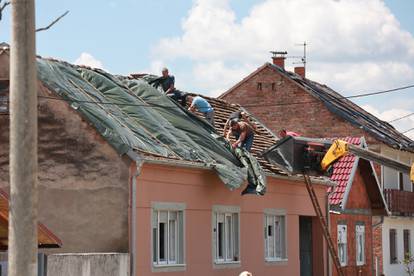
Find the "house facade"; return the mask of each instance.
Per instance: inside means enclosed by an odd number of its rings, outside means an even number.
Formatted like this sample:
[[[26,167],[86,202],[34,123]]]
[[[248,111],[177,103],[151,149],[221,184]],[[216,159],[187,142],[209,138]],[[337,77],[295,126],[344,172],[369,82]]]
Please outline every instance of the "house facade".
[[[383,216],[387,215],[387,209],[384,197],[377,177],[375,172],[374,165],[370,162],[350,154],[339,159],[333,166],[333,171],[331,179],[338,184],[329,190],[330,220],[330,227],[333,239],[336,241],[337,250],[341,265],[345,275],[377,275],[378,268],[376,256],[373,245],[375,237],[373,232],[378,226],[376,216]],[[363,137],[346,137],[340,139],[346,141],[351,144],[365,148],[367,147]],[[337,275],[336,271],[332,267],[332,275]]]
[[[272,63],[266,63],[253,72],[220,96],[218,98],[233,103],[240,104],[276,133],[282,128],[299,133],[304,136],[311,137],[344,137],[349,136],[364,137],[371,150],[410,164],[414,161],[414,142],[396,130],[390,124],[375,117],[327,86],[305,78],[305,68],[295,69],[295,74],[284,69],[284,57],[274,57]],[[404,255],[402,243],[404,239],[404,229],[406,240],[412,240],[410,234],[413,228],[406,225],[414,225],[411,217],[413,212],[412,205],[402,202],[414,202],[413,187],[407,175],[394,171],[394,170],[374,165],[386,199],[389,211],[393,214],[393,218],[381,218],[381,226],[375,228],[375,256],[378,260],[378,270],[386,275],[402,275],[404,267],[401,263]],[[389,260],[390,255],[395,256],[393,261]],[[390,243],[390,236],[395,240]],[[393,246],[400,243],[400,247]]]
[[[288,175],[258,158],[268,184],[265,196],[249,195],[241,196],[240,186],[244,187],[246,182],[236,177],[246,175],[234,154],[216,140],[229,114],[241,108],[219,100],[210,99],[217,113],[216,122],[217,132],[203,120],[179,107],[144,81],[131,78],[118,78],[100,70],[72,65],[61,61],[38,58],[39,98],[39,217],[63,241],[60,249],[46,249],[45,253],[110,252],[130,253],[131,275],[154,275],[163,272],[167,275],[236,275],[244,270],[252,271],[256,276],[274,274],[303,276],[312,275],[327,275],[327,254],[317,220],[302,177]],[[8,49],[2,49],[0,55],[0,96],[4,97],[0,117],[0,183],[6,190],[9,186],[8,173],[9,112],[8,107]],[[258,129],[252,152],[254,156],[275,142],[277,137],[253,117],[251,118]],[[333,183],[325,179],[313,179],[314,185],[321,206],[326,206],[326,188]]]

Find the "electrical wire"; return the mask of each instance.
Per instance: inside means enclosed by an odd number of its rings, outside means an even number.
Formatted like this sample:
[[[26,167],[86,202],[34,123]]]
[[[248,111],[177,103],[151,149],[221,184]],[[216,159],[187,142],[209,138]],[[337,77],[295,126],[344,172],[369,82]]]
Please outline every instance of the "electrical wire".
[[[129,106],[139,107],[143,107],[170,108],[179,108],[176,106],[169,106],[154,104],[155,103],[149,104],[146,103],[144,104],[116,103],[110,102],[104,102],[84,100],[68,100],[60,98],[39,95],[38,98],[45,99],[61,101],[76,103],[86,103],[104,105]],[[395,92],[406,89],[414,87],[414,83],[413,85],[409,85],[395,88],[381,91],[366,93],[361,93],[356,95],[348,96],[337,97],[332,100],[344,99],[357,98],[370,96],[382,94]],[[315,103],[321,102],[317,100],[313,100],[311,101],[306,101],[285,103],[273,104],[268,105],[262,104],[249,104],[243,106],[245,107],[252,107],[275,106],[284,106],[300,104]],[[414,112],[409,114],[396,118],[392,120],[388,121],[388,123],[394,122],[404,118],[410,117],[410,116],[414,115]],[[6,113],[1,115],[7,115]]]
[[[413,128],[411,128],[400,133],[404,134],[413,130],[414,130],[414,126]]]
[[[414,111],[413,113],[410,113],[406,115],[399,117],[396,118],[392,120],[388,121],[388,123],[394,122],[400,120],[411,116],[414,115]]]
[[[107,105],[129,106],[146,107],[172,108],[176,108],[177,107],[168,106],[153,104],[127,104],[107,102],[90,101],[84,100],[67,100],[54,97],[42,96],[37,96],[40,98],[44,98],[54,100],[58,100],[75,102],[80,103],[89,103]],[[337,97],[332,100],[356,98],[371,96],[375,95],[395,92],[406,89],[414,87],[414,85],[410,85],[381,91],[366,93],[357,94],[357,95]],[[281,106],[301,104],[312,103],[318,103],[321,101],[314,100],[310,101],[306,101],[296,102],[284,103],[265,105],[267,104],[252,104],[242,105],[245,107],[252,107],[275,106]],[[396,120],[399,118],[395,119]]]
[[[414,83],[413,85],[409,85],[395,88],[391,89],[374,92],[355,94],[357,95],[347,96],[342,96],[333,98],[332,100],[328,100],[328,102],[335,100],[349,99],[354,98],[359,98],[388,93],[397,92],[401,90],[409,89],[410,88],[414,88]],[[300,104],[317,103],[321,102],[317,100],[313,100],[311,101],[292,102],[288,103],[270,104],[249,104],[243,106],[246,107],[255,107],[274,106],[286,106]]]

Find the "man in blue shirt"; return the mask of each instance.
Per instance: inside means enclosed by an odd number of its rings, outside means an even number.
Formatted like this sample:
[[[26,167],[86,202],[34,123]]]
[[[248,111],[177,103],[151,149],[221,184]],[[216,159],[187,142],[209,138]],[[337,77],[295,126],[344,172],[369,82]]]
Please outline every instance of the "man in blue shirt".
[[[194,96],[196,97],[191,96],[187,96],[187,100],[192,103],[191,104],[188,110],[192,112],[198,111],[202,113],[207,121],[211,123],[210,124],[214,126],[214,110],[208,102],[208,101],[203,98],[199,96]]]

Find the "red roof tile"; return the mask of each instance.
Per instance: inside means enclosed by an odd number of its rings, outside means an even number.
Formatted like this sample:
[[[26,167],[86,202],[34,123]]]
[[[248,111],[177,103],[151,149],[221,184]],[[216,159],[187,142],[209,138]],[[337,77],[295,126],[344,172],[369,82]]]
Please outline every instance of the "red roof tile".
[[[349,181],[351,176],[352,170],[356,161],[356,157],[352,154],[348,154],[337,161],[333,166],[333,171],[332,175],[330,179],[338,184],[336,187],[330,187],[328,190],[329,193],[333,189],[335,190],[330,194],[329,199],[329,203],[332,205],[337,205],[341,204]],[[361,137],[347,137],[345,138],[338,138],[345,141],[351,144],[357,145],[361,145]]]

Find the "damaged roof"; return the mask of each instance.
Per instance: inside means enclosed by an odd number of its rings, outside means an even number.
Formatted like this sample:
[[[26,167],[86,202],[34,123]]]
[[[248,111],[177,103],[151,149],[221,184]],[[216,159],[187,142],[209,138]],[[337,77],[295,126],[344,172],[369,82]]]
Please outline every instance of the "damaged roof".
[[[229,148],[222,135],[222,128],[229,115],[241,107],[235,105],[231,105],[221,100],[205,97],[215,109],[216,117],[216,130],[198,114],[191,113],[149,84],[142,76],[129,77],[112,75],[102,70],[81,66],[73,65],[66,62],[52,59],[45,59],[39,57],[37,61],[38,67],[38,78],[45,89],[39,97],[64,100],[97,130],[108,143],[112,145],[120,155],[133,151],[137,153],[146,160],[167,160],[171,163],[198,164],[215,170],[220,178],[229,189],[239,188],[245,181],[247,176],[247,170]],[[253,155],[258,157],[260,152],[275,142],[277,137],[257,120],[252,118],[258,129],[253,148]],[[259,162],[267,173],[287,175],[260,157]]]
[[[264,69],[270,67],[278,73],[292,80],[314,97],[319,100],[333,113],[359,128],[365,131],[381,142],[395,149],[414,152],[414,141],[409,138],[398,131],[389,123],[378,118],[343,96],[326,85],[304,78],[295,73],[287,71],[276,65],[269,63],[265,63],[265,64],[252,73],[220,96],[219,98],[221,98],[235,89],[240,85]]]

